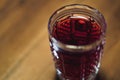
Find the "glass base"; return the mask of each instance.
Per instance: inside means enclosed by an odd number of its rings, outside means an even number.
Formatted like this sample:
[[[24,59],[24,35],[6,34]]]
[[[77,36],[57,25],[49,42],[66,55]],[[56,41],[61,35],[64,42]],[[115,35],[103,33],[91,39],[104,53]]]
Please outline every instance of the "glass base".
[[[106,76],[106,73],[104,71],[100,69],[100,70],[96,76],[95,79],[92,80],[108,80]],[[60,74],[56,73],[55,79],[53,80],[67,80],[64,78],[62,78]],[[68,78],[68,80],[69,80],[69,79]],[[80,80],[80,79],[79,78],[79,80]]]
[[[57,71],[57,75],[58,79],[56,80],[96,80],[95,77],[96,77],[96,73],[90,73],[92,74],[88,76],[87,79],[85,77],[79,78],[75,78],[77,77],[73,78],[71,76],[66,78],[62,76],[62,74],[58,69]]]

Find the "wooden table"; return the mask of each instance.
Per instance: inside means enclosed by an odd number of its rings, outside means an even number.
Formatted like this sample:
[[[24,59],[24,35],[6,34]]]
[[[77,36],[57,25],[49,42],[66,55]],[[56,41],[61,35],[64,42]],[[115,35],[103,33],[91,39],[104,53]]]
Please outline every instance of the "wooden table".
[[[107,39],[103,57],[101,63],[102,63],[99,75],[97,80],[120,80],[120,61],[119,63],[120,55],[120,33],[119,35],[120,29],[120,1],[118,0],[0,0],[0,80],[58,80],[56,79],[55,78],[55,73],[54,64],[52,60],[52,56],[50,53],[50,51],[48,39],[48,35],[47,28],[48,20],[51,14],[57,9],[62,6],[67,4],[78,3],[82,3],[90,5],[100,10],[104,15],[106,19],[108,25],[107,30]]]

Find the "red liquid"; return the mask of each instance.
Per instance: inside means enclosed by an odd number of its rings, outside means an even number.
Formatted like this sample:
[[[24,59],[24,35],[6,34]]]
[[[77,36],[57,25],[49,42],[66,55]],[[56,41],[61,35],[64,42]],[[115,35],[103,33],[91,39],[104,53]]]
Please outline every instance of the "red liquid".
[[[51,39],[51,48],[54,58],[56,69],[57,67],[58,74],[66,79],[71,80],[87,80],[88,78],[93,76],[98,72],[100,60],[103,48],[103,46],[102,42],[94,48],[88,51],[82,52],[73,52],[67,51],[63,49],[59,48],[57,51],[53,46],[53,43]],[[56,22],[54,26],[52,31],[52,35],[54,38],[62,43],[67,44],[79,46],[82,45],[89,45],[99,40],[102,34],[101,30],[101,26],[96,22],[90,18],[78,18],[69,17],[65,18],[60,20],[61,21]]]

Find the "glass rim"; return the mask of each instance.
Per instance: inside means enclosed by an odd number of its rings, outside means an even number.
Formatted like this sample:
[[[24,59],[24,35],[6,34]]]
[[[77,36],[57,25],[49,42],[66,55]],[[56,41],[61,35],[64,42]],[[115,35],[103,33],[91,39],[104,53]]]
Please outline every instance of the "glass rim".
[[[62,12],[66,10],[78,8],[76,9],[83,9],[83,8],[87,10],[91,11],[97,14],[97,16],[98,14],[104,23],[105,21],[104,26],[106,26],[106,24],[103,14],[97,9],[85,4],[71,4],[63,6],[62,7],[57,9],[50,17],[48,21],[48,27],[53,17]]]
[[[51,31],[50,27],[54,26],[53,25],[51,26],[52,19],[58,14],[66,10],[75,9],[86,9],[86,10],[94,12],[98,17],[100,16],[102,22],[101,22],[102,26],[101,24],[102,27],[106,27],[106,23],[104,17],[99,11],[99,10],[96,9],[88,5],[84,4],[68,4],[70,5],[66,5],[56,10],[51,16],[48,22],[48,31],[50,36],[49,36],[52,40],[54,42],[61,45],[59,47],[61,48],[62,45],[66,45],[66,49],[69,48],[73,49],[73,51],[76,50],[77,52],[76,47],[77,49],[81,49],[85,46],[88,47],[90,47],[86,49],[89,49],[91,46],[89,45],[95,46],[96,44],[96,46],[100,44],[101,43],[103,39],[102,40],[103,36],[99,39],[101,40],[98,40],[90,44],[86,45],[76,45],[78,46],[74,45],[68,44],[63,43],[58,40],[58,41],[51,35]],[[104,30],[103,28],[102,30]],[[103,22],[103,25],[102,23]]]

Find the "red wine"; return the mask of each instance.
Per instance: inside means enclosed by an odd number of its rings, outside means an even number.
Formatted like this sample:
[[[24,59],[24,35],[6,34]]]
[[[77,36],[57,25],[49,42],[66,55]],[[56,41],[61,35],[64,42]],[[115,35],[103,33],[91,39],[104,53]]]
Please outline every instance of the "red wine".
[[[101,30],[101,26],[93,20],[91,19],[93,18],[87,18],[89,19],[85,18],[81,17],[82,18],[76,17],[70,17],[66,18],[60,21],[56,22],[54,28],[53,26],[52,36],[56,38],[55,39],[61,42],[66,44],[77,45],[85,45],[90,44],[100,39],[101,33],[102,35]]]
[[[100,44],[96,46],[95,47],[90,49],[86,51],[71,51],[57,46],[60,44],[54,43],[54,41],[50,39],[51,45],[51,47],[52,53],[54,57],[55,65],[57,69],[58,74],[66,79],[71,80],[87,80],[88,78],[92,78],[92,76],[96,74],[98,71],[100,63],[101,56],[103,48],[103,46],[102,42],[98,43]],[[74,16],[70,16],[68,17],[64,17],[62,18],[58,21],[56,21],[54,27],[53,25],[52,33],[51,33],[55,40],[56,40],[63,44],[63,46],[66,45],[82,46],[86,46],[91,45],[96,42],[99,41],[100,41],[102,33],[101,28],[101,27],[94,19],[86,17],[82,17],[80,16],[78,17]]]

